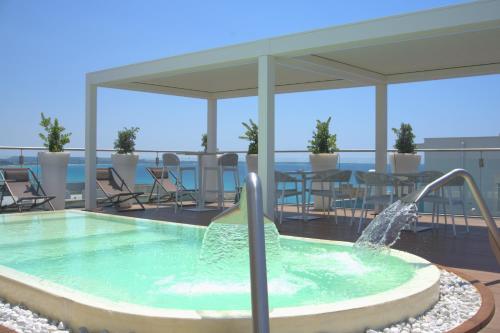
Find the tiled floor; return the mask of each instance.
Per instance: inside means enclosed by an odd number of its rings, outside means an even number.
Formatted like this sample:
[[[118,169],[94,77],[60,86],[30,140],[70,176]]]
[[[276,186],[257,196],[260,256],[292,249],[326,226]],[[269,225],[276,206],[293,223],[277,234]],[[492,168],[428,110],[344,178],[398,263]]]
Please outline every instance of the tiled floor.
[[[394,247],[423,257],[437,264],[459,269],[487,285],[494,295],[496,306],[500,308],[500,266],[496,261],[490,249],[489,244],[487,230],[482,220],[478,218],[469,218],[470,232],[466,233],[464,222],[462,218],[457,218],[457,237],[453,236],[451,225],[445,227],[443,219],[437,229],[416,233],[404,232]],[[278,226],[280,233],[288,235],[346,241],[354,241],[358,237],[357,228],[357,218],[354,225],[350,225],[350,219],[339,215],[338,224],[333,217],[329,219],[323,217],[319,219],[305,222],[295,220],[291,221],[285,219],[283,223]],[[160,207],[150,206],[144,211],[124,212],[106,211],[112,213],[168,221],[201,225],[208,225],[213,217],[219,213],[215,210],[201,213],[185,210],[176,212],[170,207]],[[487,333],[500,332],[500,310],[486,328],[481,331]],[[422,216],[419,221],[424,225],[430,226],[430,216]]]

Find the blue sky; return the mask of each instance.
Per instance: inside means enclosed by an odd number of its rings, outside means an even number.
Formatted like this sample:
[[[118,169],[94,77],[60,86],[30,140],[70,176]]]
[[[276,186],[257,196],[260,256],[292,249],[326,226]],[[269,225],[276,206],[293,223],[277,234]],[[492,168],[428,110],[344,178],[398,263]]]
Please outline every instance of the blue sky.
[[[442,0],[418,1],[387,0],[383,1],[119,1],[42,1],[0,0],[0,112],[1,116],[0,145],[42,145],[37,135],[40,112],[57,117],[73,134],[69,147],[82,147],[84,143],[84,77],[86,72],[247,41],[463,2]],[[412,123],[419,143],[425,137],[452,136],[483,136],[500,134],[500,75],[389,86],[389,129],[403,121]],[[199,150],[200,137],[206,127],[206,102],[201,100],[107,89],[99,89],[98,147],[111,147],[117,130],[125,126],[141,127],[136,146],[146,149]],[[305,149],[316,120],[333,116],[333,131],[337,133],[339,148],[374,148],[374,88],[354,88],[350,89],[279,95],[276,99],[276,149]],[[253,97],[219,101],[219,149],[246,149],[246,143],[237,137],[244,131],[239,123],[250,118],[257,119],[257,100]],[[393,135],[389,132],[389,145],[393,144]]]

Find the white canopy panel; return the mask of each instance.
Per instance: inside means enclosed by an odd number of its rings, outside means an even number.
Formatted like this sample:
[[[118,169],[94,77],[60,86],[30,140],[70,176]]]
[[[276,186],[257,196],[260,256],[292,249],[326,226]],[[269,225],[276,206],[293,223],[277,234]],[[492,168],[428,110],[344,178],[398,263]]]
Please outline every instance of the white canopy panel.
[[[107,87],[202,98],[226,98],[257,95],[257,60],[260,55],[270,55],[276,57],[276,92],[291,92],[371,85],[379,83],[396,83],[500,73],[500,0],[475,2],[323,29],[172,57],[89,73],[87,77],[90,84]]]

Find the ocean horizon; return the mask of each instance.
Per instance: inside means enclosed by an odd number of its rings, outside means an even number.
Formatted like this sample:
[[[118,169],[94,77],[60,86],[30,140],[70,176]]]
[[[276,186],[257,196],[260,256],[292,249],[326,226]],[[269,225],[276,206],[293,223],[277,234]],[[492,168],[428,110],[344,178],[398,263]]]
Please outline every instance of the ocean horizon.
[[[83,183],[85,180],[85,165],[81,164],[69,164],[67,172],[67,183]],[[138,163],[136,171],[136,184],[152,184],[153,180],[146,170],[147,167],[156,167],[155,161],[143,162]],[[286,172],[302,170],[307,171],[311,170],[311,166],[309,162],[276,162],[276,170]],[[376,166],[372,163],[340,163],[339,168],[342,169],[347,169],[355,171],[368,171]],[[183,182],[186,187],[191,188],[194,186],[194,177],[193,172],[185,172],[183,175]],[[241,183],[247,173],[247,167],[245,162],[239,162],[238,169]],[[26,167],[30,167],[39,179],[41,175],[41,169],[39,165],[27,165]],[[223,182],[231,186],[233,182],[233,174],[227,173]],[[197,161],[182,161],[181,166],[188,166],[197,167]],[[111,164],[98,164],[97,167],[111,167]],[[354,176],[351,181],[354,182]]]

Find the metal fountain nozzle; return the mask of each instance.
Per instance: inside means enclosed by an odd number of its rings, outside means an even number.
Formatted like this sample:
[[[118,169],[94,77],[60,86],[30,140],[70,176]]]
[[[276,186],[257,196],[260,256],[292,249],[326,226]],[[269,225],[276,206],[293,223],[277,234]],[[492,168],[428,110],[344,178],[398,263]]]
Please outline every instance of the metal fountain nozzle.
[[[463,178],[468,185],[470,189],[474,199],[478,206],[482,216],[489,230],[489,234],[490,246],[499,264],[500,264],[500,234],[497,226],[481,194],[479,189],[472,176],[466,169],[455,169],[428,184],[421,189],[413,192],[401,199],[402,202],[409,203],[417,203],[426,195],[437,190],[457,178]]]

